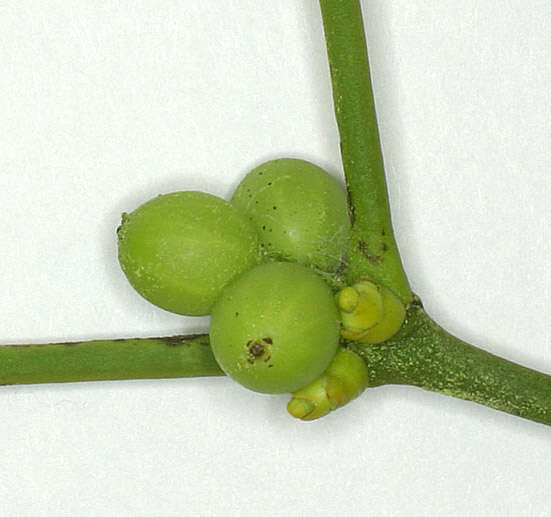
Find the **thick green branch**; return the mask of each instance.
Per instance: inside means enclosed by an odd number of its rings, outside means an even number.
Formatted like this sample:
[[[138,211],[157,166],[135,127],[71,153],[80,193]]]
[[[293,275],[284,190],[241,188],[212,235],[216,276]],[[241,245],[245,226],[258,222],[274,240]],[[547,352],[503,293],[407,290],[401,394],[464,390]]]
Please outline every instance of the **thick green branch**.
[[[332,82],[335,111],[341,140],[341,151],[349,198],[349,204],[353,225],[348,257],[348,279],[351,284],[366,274],[377,282],[390,288],[407,305],[413,298],[399,255],[392,228],[382,154],[379,139],[360,4],[358,0],[320,0]]]
[[[408,312],[408,319],[400,333],[392,340],[380,345],[358,345],[358,351],[365,359],[369,372],[369,386],[376,386],[386,384],[406,384],[483,404],[508,413],[551,425],[551,376],[524,367],[496,356],[462,341],[448,333],[431,320],[421,308],[414,305]]]
[[[68,343],[22,345],[0,345],[0,385],[23,384],[132,379],[210,376],[224,375],[215,360],[210,348],[207,335],[192,335],[161,338],[100,340]]]

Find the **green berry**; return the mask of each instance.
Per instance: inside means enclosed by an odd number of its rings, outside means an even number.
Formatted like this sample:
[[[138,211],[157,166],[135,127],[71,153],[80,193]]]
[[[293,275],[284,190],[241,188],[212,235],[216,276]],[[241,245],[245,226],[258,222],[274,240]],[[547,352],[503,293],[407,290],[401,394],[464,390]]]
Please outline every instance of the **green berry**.
[[[257,228],[264,253],[271,259],[297,262],[306,265],[312,265],[322,270],[331,272],[338,268],[342,261],[349,237],[350,225],[345,191],[339,183],[324,170],[306,161],[294,159],[279,159],[264,163],[249,173],[239,185],[232,199],[232,204],[245,213]]]
[[[161,195],[147,202],[129,214],[123,214],[122,223],[118,231],[119,259],[122,268],[131,284],[142,296],[155,305],[172,312],[193,316],[208,314],[224,286],[241,273],[251,268],[258,262],[259,251],[258,237],[250,222],[229,203],[215,196],[200,192],[188,191]]]
[[[338,313],[332,292],[325,282],[313,271],[297,264],[270,262],[256,267],[240,276],[224,290],[212,311],[210,333],[211,345],[216,359],[223,370],[236,381],[251,390],[268,393],[293,392],[308,384],[322,373],[335,355],[339,341],[339,322]]]

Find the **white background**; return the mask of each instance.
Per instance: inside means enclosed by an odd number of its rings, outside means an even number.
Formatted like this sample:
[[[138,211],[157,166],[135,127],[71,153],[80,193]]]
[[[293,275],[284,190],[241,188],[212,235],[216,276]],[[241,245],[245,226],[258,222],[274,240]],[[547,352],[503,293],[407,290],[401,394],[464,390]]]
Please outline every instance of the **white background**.
[[[207,328],[207,319],[181,318],[150,306],[132,291],[117,266],[115,232],[120,216],[156,194],[198,188],[227,198],[246,171],[265,160],[286,155],[308,159],[342,175],[320,15],[315,0],[175,0],[49,1],[9,0],[0,2],[0,340],[1,344],[178,334]],[[429,516],[551,516],[551,429],[469,403],[407,387],[381,387],[321,421],[303,424],[285,414],[286,396],[256,395],[223,378],[7,387],[0,388],[0,516]],[[407,272],[430,314],[454,334],[523,364],[550,372],[551,238],[551,3],[547,0],[372,0],[363,2],[395,229]]]

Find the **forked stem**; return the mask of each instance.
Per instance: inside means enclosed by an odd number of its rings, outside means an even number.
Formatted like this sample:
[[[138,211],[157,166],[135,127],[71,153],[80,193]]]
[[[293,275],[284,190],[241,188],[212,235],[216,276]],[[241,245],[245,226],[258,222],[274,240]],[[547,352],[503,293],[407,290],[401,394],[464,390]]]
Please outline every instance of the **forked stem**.
[[[426,315],[414,298],[405,275],[393,234],[369,68],[365,34],[359,0],[320,0],[332,81],[335,111],[341,142],[341,151],[349,197],[353,226],[352,237],[349,248],[348,280],[351,285],[364,275],[393,291],[409,309],[407,322],[400,333],[385,343],[373,345],[354,344],[365,360],[369,371],[369,384],[373,386],[383,384],[408,384],[481,403],[494,408],[551,425],[551,377],[507,361],[461,341],[443,330]]]

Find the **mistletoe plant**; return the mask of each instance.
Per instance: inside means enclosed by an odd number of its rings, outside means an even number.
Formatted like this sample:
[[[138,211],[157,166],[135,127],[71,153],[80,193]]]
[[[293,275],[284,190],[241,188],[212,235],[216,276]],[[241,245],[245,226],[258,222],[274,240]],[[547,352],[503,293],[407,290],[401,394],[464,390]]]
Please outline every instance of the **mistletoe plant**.
[[[8,345],[0,347],[0,384],[227,375],[251,390],[269,393],[293,393],[287,409],[295,417],[310,421],[356,398],[365,388],[389,384],[406,384],[481,403],[499,410],[551,425],[551,377],[492,355],[447,333],[425,313],[421,301],[411,291],[393,234],[371,84],[361,9],[359,0],[320,0],[332,81],[335,111],[340,135],[346,191],[320,167],[299,160],[281,159],[264,164],[246,175],[229,202],[201,192],[179,192],[156,197],[124,216],[118,231],[119,263],[133,287],[146,299],[165,310],[188,315],[211,314],[210,334],[142,339],[126,339],[38,345]]]

